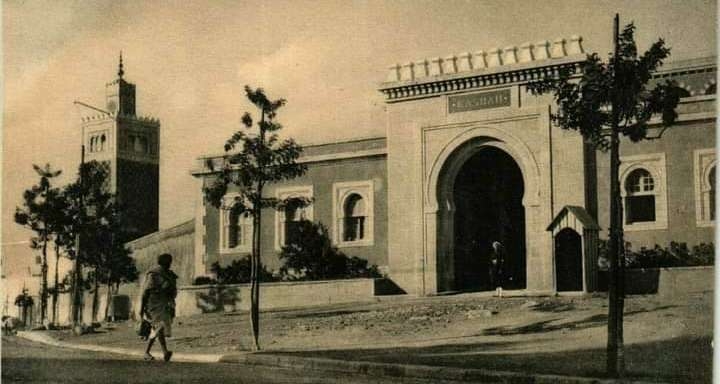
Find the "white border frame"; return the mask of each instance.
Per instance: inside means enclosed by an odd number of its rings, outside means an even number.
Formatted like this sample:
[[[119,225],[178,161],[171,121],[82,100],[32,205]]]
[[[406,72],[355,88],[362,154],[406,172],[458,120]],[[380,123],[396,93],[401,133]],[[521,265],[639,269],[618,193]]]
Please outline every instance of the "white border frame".
[[[224,248],[225,240],[225,223],[229,217],[230,210],[224,207],[227,207],[226,202],[232,200],[241,195],[236,192],[230,192],[223,196],[222,200],[222,204],[219,210],[219,237],[218,252],[221,254],[246,254],[252,252],[252,238],[250,244],[239,245],[233,248]],[[250,221],[249,227],[252,232],[252,221]],[[238,220],[253,220],[246,218],[241,218]]]
[[[332,200],[333,206],[332,217],[333,223],[332,227],[333,233],[333,242],[338,248],[364,246],[370,246],[374,245],[374,180],[365,180],[363,181],[357,181],[333,183],[333,196]],[[342,241],[343,230],[341,221],[344,217],[344,204],[346,200],[352,194],[358,194],[366,201],[366,215],[365,238],[361,240],[351,241]]]
[[[715,225],[715,220],[711,220],[708,210],[710,206],[709,197],[710,186],[707,181],[710,169],[717,166],[717,161],[715,148],[702,149],[694,150],[693,156],[694,162],[693,174],[695,195],[695,215],[697,227],[711,227]]]
[[[314,185],[297,185],[299,186],[278,187],[275,192],[275,197],[280,200],[292,197],[303,197],[313,199]],[[280,251],[284,245],[284,230],[283,225],[285,221],[285,214],[283,210],[275,210],[274,241],[274,247],[276,251]],[[313,204],[308,205],[310,206],[305,207],[306,219],[310,221],[314,221],[314,213]]]
[[[621,193],[623,208],[623,229],[629,231],[656,230],[663,230],[668,228],[667,190],[666,163],[666,158],[665,153],[653,153],[631,156],[621,156],[620,173]],[[639,168],[645,169],[652,175],[656,192],[655,211],[655,222],[642,222],[627,224],[626,218],[627,212],[625,200],[627,196],[627,192],[625,188],[625,182],[630,173]]]

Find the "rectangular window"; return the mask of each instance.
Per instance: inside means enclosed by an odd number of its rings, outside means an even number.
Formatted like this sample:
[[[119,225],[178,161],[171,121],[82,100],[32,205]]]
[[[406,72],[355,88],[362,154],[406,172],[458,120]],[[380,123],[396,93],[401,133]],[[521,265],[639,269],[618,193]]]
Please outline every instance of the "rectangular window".
[[[626,216],[628,224],[639,222],[651,222],[655,221],[655,195],[642,195],[640,196],[635,196],[627,197],[625,206],[627,210]]]
[[[364,239],[365,227],[365,219],[364,215],[359,217],[345,217],[344,237],[343,241],[356,241]]]
[[[289,244],[298,243],[300,239],[300,226],[301,222],[299,221],[285,221],[285,245]]]

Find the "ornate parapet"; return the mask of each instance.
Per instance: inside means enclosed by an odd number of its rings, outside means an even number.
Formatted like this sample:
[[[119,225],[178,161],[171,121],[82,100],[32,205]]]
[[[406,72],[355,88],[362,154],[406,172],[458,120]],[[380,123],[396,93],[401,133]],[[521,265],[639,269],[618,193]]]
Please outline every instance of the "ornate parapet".
[[[99,121],[110,120],[114,118],[115,117],[111,114],[107,113],[97,113],[99,114],[82,116],[81,119],[83,123],[97,122]]]
[[[552,42],[545,40],[534,43],[525,43],[519,46],[510,46],[503,48],[493,48],[487,51],[466,52],[456,55],[418,60],[391,66],[386,81],[381,84],[380,91],[384,93],[388,102],[392,102],[481,87],[537,80],[550,75],[555,75],[560,68],[565,67],[577,68],[578,63],[585,59],[581,36],[573,36],[569,39],[559,38]]]

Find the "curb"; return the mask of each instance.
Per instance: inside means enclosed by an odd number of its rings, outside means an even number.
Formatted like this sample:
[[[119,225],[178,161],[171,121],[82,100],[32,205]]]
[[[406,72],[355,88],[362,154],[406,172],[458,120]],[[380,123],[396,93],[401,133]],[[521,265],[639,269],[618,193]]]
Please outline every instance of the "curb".
[[[644,384],[649,382],[554,375],[548,374],[534,374],[517,372],[420,365],[399,364],[353,361],[306,357],[300,357],[267,353],[247,353],[249,354],[223,355],[219,362],[280,367],[306,370],[307,369],[373,376],[381,376],[405,378],[411,378],[478,383],[522,383],[545,384],[608,384],[623,383]]]
[[[140,358],[144,357],[144,351],[139,350],[115,347],[108,347],[96,345],[71,343],[58,340],[47,334],[41,331],[19,331],[17,336],[28,340],[58,347],[100,352],[112,353],[133,356]],[[215,363],[219,362],[223,356],[218,354],[203,354],[173,353],[173,361],[201,363]]]
[[[307,369],[373,376],[379,376],[467,382],[488,383],[568,384],[610,384],[623,383],[644,384],[649,382],[554,375],[548,374],[534,374],[518,372],[421,365],[399,364],[341,360],[309,357],[300,357],[262,352],[250,353],[221,354],[199,354],[179,353],[173,354],[173,361],[201,363],[228,363],[288,368],[302,370]],[[143,358],[145,352],[132,349],[84,344],[70,343],[58,340],[41,331],[19,331],[16,336],[32,341],[58,347],[119,354]]]

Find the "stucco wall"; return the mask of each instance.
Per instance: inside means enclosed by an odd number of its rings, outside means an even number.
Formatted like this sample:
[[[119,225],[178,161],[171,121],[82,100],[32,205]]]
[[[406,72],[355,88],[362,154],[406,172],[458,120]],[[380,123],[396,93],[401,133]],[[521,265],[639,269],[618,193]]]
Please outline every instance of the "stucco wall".
[[[262,284],[260,292],[260,309],[270,309],[289,308],[359,302],[374,300],[374,279],[352,279],[344,280],[301,282],[286,282]],[[186,316],[216,311],[229,310],[249,310],[250,304],[250,286],[246,284],[224,286],[220,289],[213,286],[190,286],[180,287],[176,301],[176,310],[177,316]]]
[[[312,208],[314,221],[326,225],[332,238],[337,238],[333,224],[333,183],[371,180],[374,186],[373,207],[374,222],[373,245],[342,247],[341,251],[350,256],[357,256],[381,267],[387,266],[387,176],[386,160],[384,155],[355,158],[308,163],[308,171],[304,176],[287,182],[268,185],[264,192],[266,196],[275,196],[277,189],[294,186],[312,186],[314,201]],[[222,265],[227,265],[233,260],[244,257],[248,254],[241,252],[219,253],[220,232],[219,225],[219,210],[209,204],[205,204],[205,236],[207,257],[204,265],[205,273],[209,272],[210,266],[217,261]],[[275,239],[277,224],[275,210],[263,210],[261,241],[263,262],[270,270],[277,270],[281,265]]]
[[[657,268],[639,269],[628,269],[625,273],[625,286],[626,294],[657,294],[662,297],[671,299],[677,297],[685,298],[689,295],[714,291],[714,266],[696,267]],[[607,272],[600,272],[600,290],[607,291]]]
[[[634,250],[644,246],[651,247],[656,244],[666,246],[670,241],[685,242],[690,246],[703,242],[714,242],[714,227],[699,227],[696,222],[693,152],[698,149],[714,148],[716,140],[715,121],[710,121],[700,121],[678,124],[666,130],[661,139],[634,143],[624,139],[621,144],[621,156],[627,156],[657,153],[664,153],[666,161],[667,213],[667,228],[650,230],[625,230],[625,240],[631,242]],[[606,238],[609,224],[608,208],[609,204],[609,154],[598,152],[598,198],[600,226],[604,229],[600,236]]]

